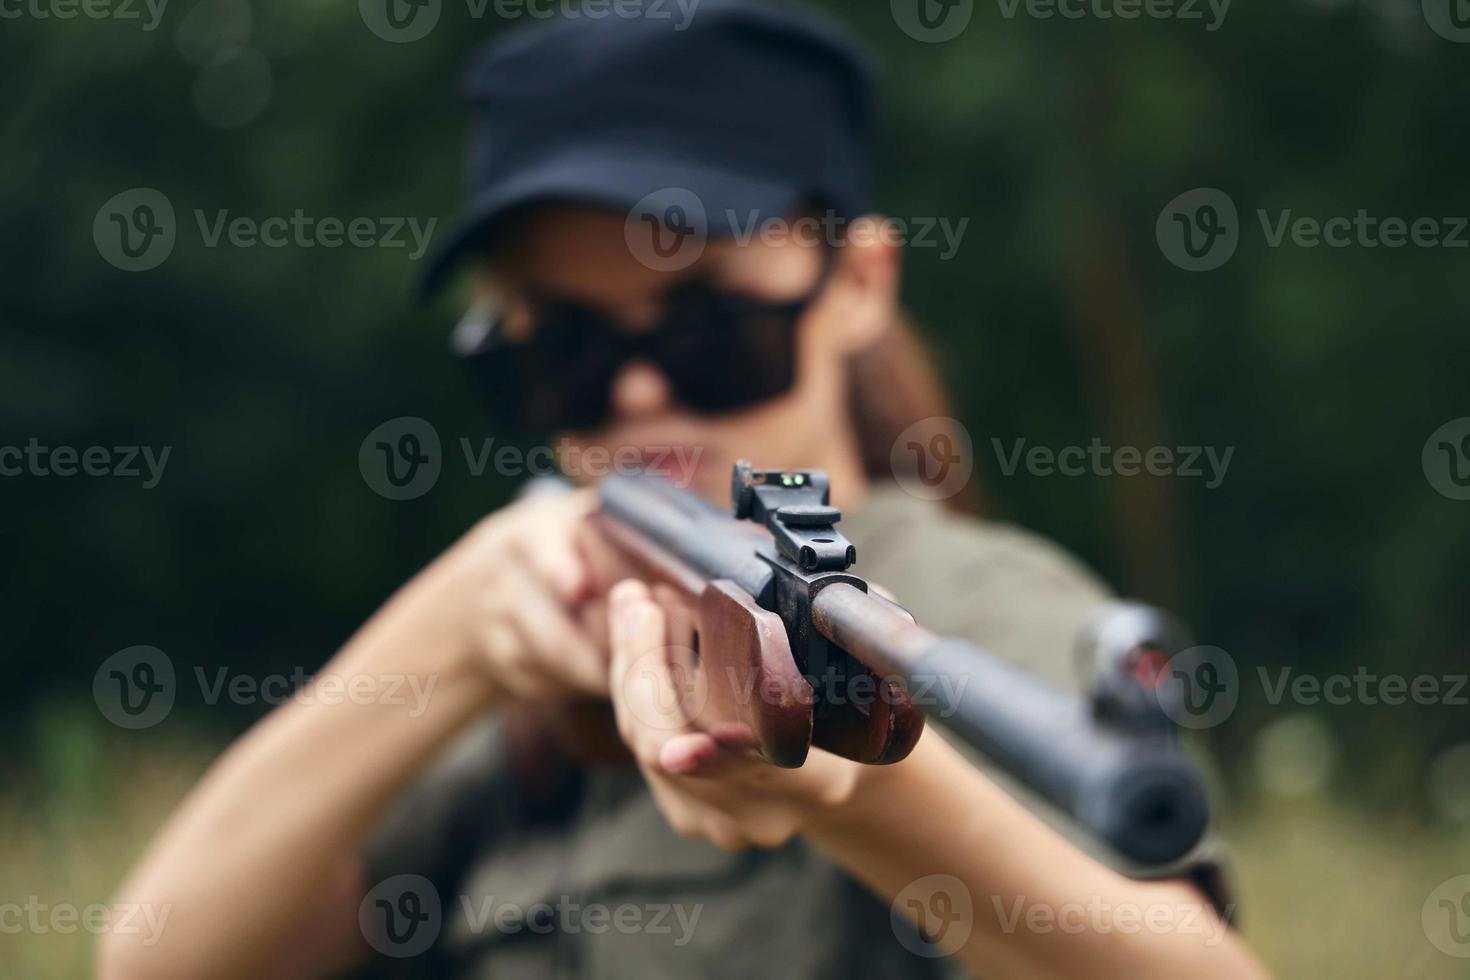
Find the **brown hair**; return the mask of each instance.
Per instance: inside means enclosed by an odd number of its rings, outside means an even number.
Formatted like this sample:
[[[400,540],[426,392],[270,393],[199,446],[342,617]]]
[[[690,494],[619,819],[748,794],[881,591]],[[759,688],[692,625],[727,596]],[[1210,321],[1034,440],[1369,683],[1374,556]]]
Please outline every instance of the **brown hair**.
[[[910,462],[907,454],[894,448],[904,431],[921,420],[937,418],[959,426],[934,361],[906,315],[902,312],[878,340],[847,360],[849,413],[853,423],[864,472],[875,482],[893,481],[900,476],[916,472],[917,460]],[[973,477],[961,492],[946,501],[951,509],[975,513],[980,511],[981,494]]]

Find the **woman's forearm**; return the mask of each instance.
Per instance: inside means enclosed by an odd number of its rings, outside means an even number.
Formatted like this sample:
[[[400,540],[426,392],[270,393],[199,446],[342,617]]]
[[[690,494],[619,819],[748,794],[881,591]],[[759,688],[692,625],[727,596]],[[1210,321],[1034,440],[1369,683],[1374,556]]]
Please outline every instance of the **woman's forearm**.
[[[959,957],[974,972],[989,979],[1020,977],[1257,977],[1266,975],[1235,935],[1229,933],[1200,894],[1183,882],[1139,882],[1120,875],[1077,850],[976,770],[931,730],[908,760],[865,777],[851,800],[837,809],[813,814],[804,825],[807,837],[889,901],[919,925],[946,952]]]
[[[431,569],[397,595],[317,676],[343,685],[344,697],[293,700],[265,719],[226,752],[172,818],[125,886],[119,900],[168,908],[169,919],[155,947],[143,949],[134,937],[109,937],[102,950],[103,974],[168,978],[260,977],[279,965],[282,952],[295,944],[302,924],[320,916],[324,895],[341,893],[344,870],[391,799],[459,730],[493,701],[486,677],[461,655],[460,639],[434,610],[430,597],[435,570]]]

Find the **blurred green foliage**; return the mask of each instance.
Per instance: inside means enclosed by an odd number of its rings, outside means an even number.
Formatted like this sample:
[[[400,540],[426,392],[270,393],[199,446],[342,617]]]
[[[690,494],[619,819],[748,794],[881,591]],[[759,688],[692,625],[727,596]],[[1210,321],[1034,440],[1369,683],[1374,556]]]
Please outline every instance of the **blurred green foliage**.
[[[1234,6],[1218,31],[1197,22],[1006,17],[1002,5],[977,2],[969,28],[947,44],[922,44],[896,28],[886,3],[832,5],[878,53],[884,81],[883,208],[891,214],[971,219],[957,257],[917,249],[907,258],[905,299],[938,349],[975,447],[990,512],[1058,538],[1128,592],[1173,603],[1250,675],[1262,663],[1318,673],[1463,671],[1470,611],[1464,597],[1470,506],[1436,493],[1419,464],[1425,438],[1445,421],[1470,414],[1465,250],[1268,247],[1254,210],[1313,215],[1469,216],[1470,48],[1432,34],[1413,0],[1282,2]],[[155,31],[117,20],[22,17],[0,22],[0,215],[0,444],[173,446],[165,478],[151,491],[129,479],[3,478],[6,646],[8,719],[42,743],[56,734],[34,706],[88,701],[94,669],[111,652],[141,642],[165,649],[180,669],[281,671],[318,666],[391,590],[514,488],[450,465],[428,496],[396,503],[370,493],[358,471],[357,449],[370,428],[400,414],[429,418],[447,444],[492,434],[444,344],[456,300],[418,311],[406,299],[414,268],[402,249],[205,247],[191,214],[449,218],[456,210],[463,118],[451,92],[467,52],[506,23],[447,0],[438,28],[416,43],[391,44],[369,32],[352,2],[170,3]],[[1416,761],[1465,734],[1463,707],[1318,708],[1357,764],[1341,788],[1417,808],[1424,766]],[[1114,444],[1236,446],[1228,477],[1217,490],[1178,478],[1148,492],[1121,478],[1004,475],[990,442],[1084,446],[1097,435]],[[1153,238],[1159,211],[1176,195],[1199,186],[1223,188],[1241,209],[1241,247],[1223,269],[1192,274],[1170,264]],[[158,188],[178,212],[179,239],[168,261],[148,272],[124,273],[101,258],[90,233],[98,208],[120,190]],[[1249,683],[1246,704],[1216,740],[1229,768],[1269,709]],[[208,709],[186,683],[179,714],[232,730],[249,719]],[[1135,534],[1152,501],[1164,504],[1150,538]]]

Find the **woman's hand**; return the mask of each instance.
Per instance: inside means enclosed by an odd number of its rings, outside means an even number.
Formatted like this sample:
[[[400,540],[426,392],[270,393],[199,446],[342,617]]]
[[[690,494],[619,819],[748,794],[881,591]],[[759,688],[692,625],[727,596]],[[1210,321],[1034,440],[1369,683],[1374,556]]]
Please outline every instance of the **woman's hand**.
[[[590,491],[562,492],[539,492],[485,518],[427,571],[435,614],[452,618],[461,636],[465,657],[489,679],[497,701],[541,701],[575,695],[607,695],[608,654],[597,637],[605,635],[588,554],[584,519],[596,503]]]
[[[801,769],[781,769],[746,753],[721,746],[712,736],[697,730],[681,709],[676,684],[665,659],[666,625],[664,614],[641,582],[630,580],[619,583],[610,593],[611,693],[620,735],[634,755],[666,820],[682,836],[707,839],[729,851],[752,845],[775,848],[800,831],[809,816],[839,807],[851,799],[861,777],[862,766],[815,749]]]

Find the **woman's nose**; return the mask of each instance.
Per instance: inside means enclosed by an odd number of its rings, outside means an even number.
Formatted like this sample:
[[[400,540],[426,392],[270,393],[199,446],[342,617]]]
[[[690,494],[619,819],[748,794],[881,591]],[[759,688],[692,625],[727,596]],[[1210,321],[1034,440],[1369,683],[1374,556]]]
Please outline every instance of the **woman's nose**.
[[[634,360],[625,364],[614,379],[611,396],[611,405],[614,415],[621,417],[635,417],[655,414],[671,407],[673,400],[673,393],[665,376],[648,362]]]

